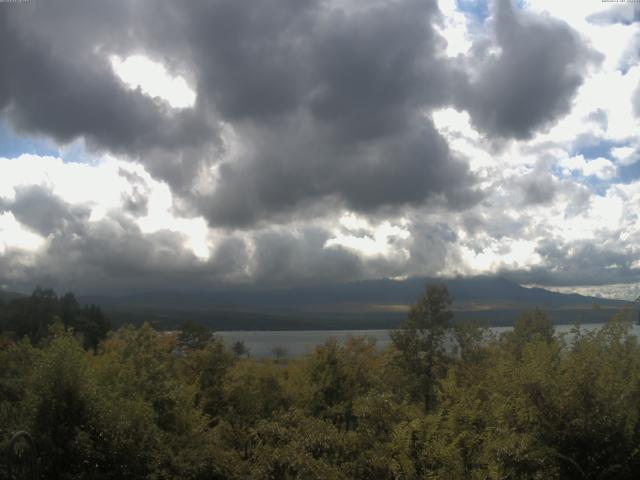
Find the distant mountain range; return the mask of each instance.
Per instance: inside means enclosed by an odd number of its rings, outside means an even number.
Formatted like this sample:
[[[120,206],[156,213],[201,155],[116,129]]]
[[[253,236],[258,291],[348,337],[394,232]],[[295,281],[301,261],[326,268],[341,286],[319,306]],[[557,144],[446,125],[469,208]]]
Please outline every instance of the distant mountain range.
[[[401,281],[381,280],[275,289],[257,289],[241,288],[215,291],[151,292],[117,296],[79,296],[82,303],[96,303],[108,312],[116,323],[150,321],[162,328],[175,328],[187,320],[204,323],[220,330],[334,329],[367,329],[396,327],[405,316],[409,305],[414,303],[425,291],[425,286],[430,283],[445,283],[454,299],[455,319],[460,320],[475,320],[488,325],[510,325],[525,309],[540,308],[546,310],[555,323],[590,323],[606,321],[617,309],[633,308],[633,302],[554,292],[540,288],[526,288],[503,278],[481,276],[477,277],[443,279],[433,278],[414,278]]]
[[[6,302],[7,302],[14,299],[19,298],[26,296],[25,294],[10,291],[0,290],[0,300]]]

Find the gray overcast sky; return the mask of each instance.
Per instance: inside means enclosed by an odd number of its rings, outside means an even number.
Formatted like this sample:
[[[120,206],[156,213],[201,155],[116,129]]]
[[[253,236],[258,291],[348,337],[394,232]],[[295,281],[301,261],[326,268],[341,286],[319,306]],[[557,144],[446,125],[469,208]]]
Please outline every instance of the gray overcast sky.
[[[81,292],[179,288],[228,288],[236,285],[269,286],[414,276],[499,274],[525,284],[629,298],[640,295],[640,4],[634,3],[482,0],[300,0],[124,1],[35,1],[0,4],[0,286],[27,291],[38,283]]]

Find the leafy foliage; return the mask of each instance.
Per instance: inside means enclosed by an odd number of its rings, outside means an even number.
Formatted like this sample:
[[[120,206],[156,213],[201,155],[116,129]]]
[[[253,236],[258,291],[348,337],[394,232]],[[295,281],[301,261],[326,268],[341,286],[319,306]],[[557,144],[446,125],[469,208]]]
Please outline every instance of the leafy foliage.
[[[0,427],[10,431],[29,430],[38,443],[40,478],[55,479],[375,479],[633,479],[640,468],[640,345],[621,315],[597,331],[574,330],[570,336],[558,337],[544,312],[536,310],[519,317],[512,332],[494,337],[472,325],[451,327],[451,299],[443,286],[429,287],[393,336],[393,346],[383,351],[367,338],[353,338],[342,344],[332,338],[303,358],[249,359],[239,346],[229,348],[209,330],[189,324],[178,334],[159,333],[147,324],[137,328],[126,326],[97,341],[79,318],[92,318],[97,326],[101,315],[77,304],[71,293],[59,298],[51,291],[38,289],[30,299],[2,306],[3,326],[11,325],[0,338]],[[0,465],[3,461],[4,439],[0,439]]]
[[[44,289],[38,286],[30,297],[17,298],[10,301],[6,304],[0,304],[0,332],[18,339],[26,337],[34,344],[39,343],[49,335],[49,330],[55,322],[62,322],[66,328],[72,329],[78,335],[82,337],[82,342],[86,348],[96,348],[99,342],[105,338],[110,328],[110,321],[96,305],[80,305],[73,293],[67,293],[59,298],[52,289]]]
[[[442,374],[447,363],[446,346],[446,338],[453,315],[450,309],[452,302],[447,289],[444,285],[431,285],[427,287],[426,293],[416,304],[411,307],[408,317],[398,330],[392,331],[391,338],[398,353],[398,360],[402,367],[412,374],[412,394],[414,398],[422,400],[426,410],[432,405],[435,382]]]

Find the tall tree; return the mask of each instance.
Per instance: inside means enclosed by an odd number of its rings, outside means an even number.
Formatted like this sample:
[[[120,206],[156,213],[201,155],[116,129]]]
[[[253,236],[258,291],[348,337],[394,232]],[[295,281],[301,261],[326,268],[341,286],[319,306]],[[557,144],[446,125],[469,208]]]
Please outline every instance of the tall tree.
[[[433,404],[435,379],[443,374],[446,367],[446,338],[453,315],[451,310],[452,300],[445,285],[428,285],[425,293],[411,308],[407,318],[398,329],[391,332],[391,339],[398,353],[397,358],[400,364],[413,378],[412,396],[417,399],[421,399],[426,410]]]

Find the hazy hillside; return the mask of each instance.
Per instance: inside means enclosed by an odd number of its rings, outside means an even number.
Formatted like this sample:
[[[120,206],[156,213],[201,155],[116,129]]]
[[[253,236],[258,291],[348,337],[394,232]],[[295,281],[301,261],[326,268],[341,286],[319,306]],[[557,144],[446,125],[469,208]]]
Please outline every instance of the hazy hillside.
[[[401,281],[383,280],[265,290],[240,289],[208,292],[150,292],[121,296],[85,296],[80,299],[86,303],[94,303],[103,307],[117,323],[151,321],[170,329],[187,319],[209,324],[218,329],[280,329],[387,328],[394,327],[406,314],[406,308],[422,294],[427,283],[446,283],[453,298],[457,320],[474,319],[483,323],[499,325],[510,324],[521,311],[537,307],[547,310],[555,323],[592,322],[605,321],[615,309],[632,306],[629,302],[553,292],[539,288],[525,288],[506,279],[493,277],[474,277],[470,278],[439,279],[417,278]]]
[[[0,290],[0,300],[7,302],[8,301],[18,298],[24,297],[25,295],[21,293],[15,292],[10,291]]]
[[[511,281],[501,278],[480,276],[482,277],[442,279],[434,278],[415,278],[401,281],[379,280],[339,284],[319,285],[281,289],[267,289],[255,290],[238,288],[233,290],[182,292],[149,292],[120,296],[82,296],[87,302],[108,305],[149,305],[174,307],[178,305],[195,307],[251,307],[255,306],[284,308],[293,307],[297,308],[343,304],[376,305],[385,304],[411,304],[423,293],[426,283],[444,283],[448,288],[454,300],[454,304],[459,307],[476,304],[511,306],[521,306],[526,305],[544,307],[555,307],[598,304],[602,306],[617,307],[629,306],[630,302],[571,294],[563,294],[539,288],[525,288]]]

